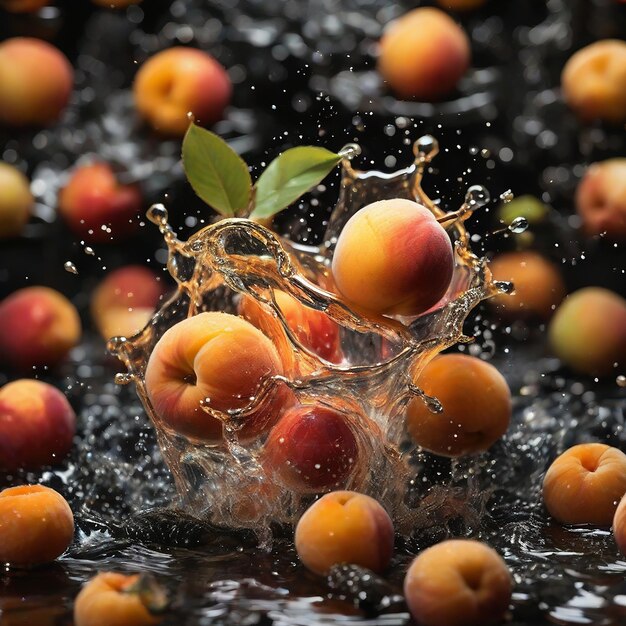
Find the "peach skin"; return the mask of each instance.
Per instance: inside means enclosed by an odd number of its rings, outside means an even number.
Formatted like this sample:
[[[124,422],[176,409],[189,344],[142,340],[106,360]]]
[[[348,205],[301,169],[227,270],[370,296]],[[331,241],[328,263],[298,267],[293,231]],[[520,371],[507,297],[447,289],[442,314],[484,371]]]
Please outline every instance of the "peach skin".
[[[412,616],[420,626],[486,626],[499,623],[503,618],[508,608],[512,593],[512,578],[505,563],[495,550],[478,541],[462,539],[452,539],[437,544],[421,552],[410,565],[404,581],[404,594]]]
[[[613,535],[618,546],[623,555],[626,555],[626,495],[624,495],[621,500],[615,512],[612,524]]]
[[[370,497],[359,493],[348,491],[334,491],[323,496],[311,505],[298,522],[295,533],[295,546],[300,559],[307,568],[317,574],[325,575],[332,566],[343,562],[360,565],[378,573],[383,572],[387,567],[393,554],[394,536],[393,524],[387,512],[377,501]]]
[[[552,517],[563,524],[591,524],[599,526],[610,526],[618,504],[626,492],[626,455],[618,449],[599,443],[588,443],[574,446],[563,453],[550,465],[543,482],[543,492],[544,504]]]
[[[425,449],[440,455],[454,457],[486,451],[507,431],[511,415],[511,394],[505,379],[493,365],[473,356],[458,354],[444,354],[429,362],[414,382],[427,394],[438,399],[444,408],[442,413],[432,413],[420,398],[412,399],[407,408],[406,419],[407,430],[415,442]]]
[[[53,366],[60,362],[79,341],[81,334],[81,325],[77,310],[67,298],[57,291],[47,287],[35,286],[21,289],[11,294],[0,303],[0,359],[19,370],[23,370],[36,366]]]
[[[31,193],[28,179],[16,168],[4,162],[0,162],[0,239],[20,235],[31,214],[34,203],[34,199]]]
[[[72,542],[74,531],[74,521],[72,512],[66,500],[55,490],[38,485],[7,488],[0,493],[0,562],[19,567],[28,567],[48,563],[54,560],[64,552]]]
[[[424,312],[437,303],[444,295],[451,281],[454,263],[451,243],[447,233],[428,209],[417,203],[402,198],[375,202],[361,209],[350,218],[339,235],[332,261],[332,270],[337,289],[348,300],[365,310],[383,314],[412,316]]]
[[[281,360],[272,342],[259,330],[241,318],[225,313],[205,312],[177,323],[165,332],[152,351],[145,373],[146,391],[155,411],[166,426],[178,433],[209,443],[219,443],[222,439],[222,422],[201,410],[200,402],[206,399],[210,407],[223,412],[248,406],[263,381],[272,376],[282,374]],[[290,395],[280,388],[272,398],[249,417],[239,433],[241,439],[254,438],[271,427],[277,420]]]

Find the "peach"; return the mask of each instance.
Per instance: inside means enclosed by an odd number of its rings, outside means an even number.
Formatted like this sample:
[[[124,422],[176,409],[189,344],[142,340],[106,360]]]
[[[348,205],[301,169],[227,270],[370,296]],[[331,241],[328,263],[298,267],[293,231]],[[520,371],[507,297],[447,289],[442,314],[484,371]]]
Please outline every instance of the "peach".
[[[521,318],[534,318],[544,320],[548,319],[566,295],[566,289],[559,269],[550,261],[538,253],[528,250],[499,254],[490,264],[490,268],[495,280],[513,282],[515,289],[514,294],[500,294],[493,297],[490,301],[503,316],[510,319]]]
[[[183,47],[173,47],[156,54],[144,62],[137,73],[133,88],[136,106],[139,112],[155,130],[165,134],[182,136],[186,131],[190,122],[189,113],[192,113],[197,124],[208,126],[220,120],[231,99],[232,86],[226,71],[212,56],[198,49]]]
[[[28,179],[16,168],[4,162],[0,162],[0,238],[16,236],[21,233],[30,216],[34,202]]]
[[[378,71],[394,92],[402,98],[429,101],[439,100],[455,89],[457,83],[467,70],[470,62],[470,42],[465,32],[452,18],[437,8],[423,7],[412,10],[390,24],[385,31],[380,43],[380,53],[378,61]]]
[[[612,528],[615,540],[622,554],[626,555],[626,494],[621,499],[613,517]]]
[[[599,119],[618,124],[626,121],[626,42],[615,39],[607,39],[595,42],[577,51],[565,64],[561,77],[561,82],[564,99],[580,118],[587,121]]]
[[[0,562],[20,567],[27,567],[51,562],[63,553],[72,542],[74,531],[74,521],[72,512],[66,500],[53,489],[37,485],[7,488],[0,492]]]
[[[50,0],[0,0],[0,8],[13,13],[24,13],[35,12],[48,4]]]
[[[617,294],[606,289],[597,287],[587,287],[570,294],[558,308],[549,325],[548,334],[549,343],[554,354],[572,369],[583,374],[596,375],[608,375],[617,368],[626,364],[626,301]]]
[[[107,242],[126,236],[137,230],[140,222],[143,198],[137,185],[120,185],[111,167],[105,163],[94,164],[81,166],[74,171],[66,186],[60,191],[58,199],[59,212],[74,233],[89,242]]]
[[[324,576],[332,566],[343,562],[364,566],[379,574],[386,569],[392,557],[394,542],[394,530],[392,521],[385,509],[374,499],[366,495],[350,491],[334,491],[323,496],[309,507],[297,523],[295,534],[295,546],[300,559],[309,570]]]
[[[8,39],[0,44],[0,123],[18,126],[27,125],[47,125],[58,120],[68,101],[73,87],[73,70],[67,59],[58,49],[44,41],[32,38],[17,37]]]
[[[338,410],[319,404],[295,406],[286,411],[270,432],[266,442],[263,457],[264,464],[286,486],[296,491],[322,491],[335,488],[346,480],[355,469],[359,455],[357,440],[353,431],[345,416]]]
[[[260,384],[272,376],[282,374],[281,360],[272,342],[259,330],[241,318],[226,313],[205,312],[180,322],[167,330],[156,344],[150,356],[145,375],[146,390],[155,412],[165,424],[178,433],[207,442],[218,443],[222,437],[222,422],[203,411],[199,403],[206,398],[211,408],[224,412],[246,407],[257,392]],[[259,406],[258,410],[247,416],[247,421],[239,431],[240,438],[246,439],[255,437],[269,429],[278,418],[287,399],[281,388],[268,402]]]
[[[451,242],[446,232],[428,209],[417,203],[403,199],[377,201],[361,209],[350,218],[339,235],[332,261],[332,270],[337,289],[347,299],[363,309],[378,313],[404,315],[416,315],[429,309],[443,297],[451,281],[454,263]]]
[[[51,288],[40,286],[34,286],[21,289],[11,294],[0,303],[0,359],[18,369],[24,369],[35,366],[52,366],[61,361],[80,339],[81,333],[80,319],[74,305],[61,293]]]
[[[167,599],[159,585],[146,575],[128,575],[112,572],[101,572],[85,584],[77,596],[74,605],[74,626],[149,626],[160,623],[162,617],[157,614],[166,609]]]
[[[508,608],[512,593],[512,578],[504,561],[494,549],[478,541],[465,539],[452,539],[437,544],[421,552],[410,565],[404,581],[404,594],[412,616],[422,626],[486,626],[500,622]]]
[[[323,312],[307,307],[285,292],[276,289],[274,293],[276,303],[283,314],[290,329],[301,344],[325,360],[334,363],[339,363],[342,359],[342,355],[340,343],[339,325]],[[269,313],[253,297],[245,296],[240,300],[239,313],[252,324],[261,330],[270,338],[276,337],[283,332],[281,323]]]
[[[479,8],[485,4],[487,0],[437,0],[438,5],[445,9],[456,11],[470,11]]]
[[[550,466],[543,481],[543,497],[546,508],[551,516],[563,524],[591,524],[601,526],[610,526],[619,502],[626,492],[626,455],[618,449],[604,444],[596,443],[586,443],[573,446],[557,457]]]
[[[626,240],[626,158],[616,158],[593,164],[589,167],[579,184],[576,191],[576,206],[578,213],[582,219],[584,231],[590,235],[606,234],[609,238]]]
[[[414,381],[426,394],[438,398],[443,408],[443,413],[432,413],[421,399],[415,398],[408,404],[406,418],[407,430],[417,444],[425,449],[440,455],[454,457],[486,451],[507,431],[511,415],[511,395],[507,382],[494,366],[478,358],[460,354],[445,354],[437,357],[427,364]]]
[[[7,384],[0,388],[0,467],[12,471],[20,467],[37,468],[62,459],[70,449],[75,431],[75,413],[63,393],[49,384],[36,380],[20,379]]]

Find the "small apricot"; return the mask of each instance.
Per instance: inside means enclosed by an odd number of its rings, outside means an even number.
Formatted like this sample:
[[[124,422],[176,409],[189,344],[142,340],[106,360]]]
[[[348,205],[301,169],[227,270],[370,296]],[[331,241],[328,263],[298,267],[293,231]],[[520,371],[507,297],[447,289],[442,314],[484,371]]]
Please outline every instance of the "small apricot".
[[[16,168],[4,162],[0,162],[0,238],[18,236],[22,231],[30,216],[34,202],[28,179]]]
[[[615,512],[612,524],[613,534],[616,542],[622,554],[626,555],[626,493],[622,498]]]
[[[404,581],[404,594],[412,616],[420,626],[486,626],[500,622],[508,608],[512,593],[512,579],[505,562],[496,551],[484,544],[474,540],[452,539],[437,544],[421,552],[410,565]]]
[[[604,444],[596,443],[587,443],[574,446],[563,453],[550,465],[543,482],[543,497],[545,506],[552,517],[563,524],[591,524],[601,526],[610,526],[618,504],[626,492],[626,455],[618,449]]]
[[[20,567],[26,567],[52,562],[67,549],[72,541],[74,532],[74,521],[72,512],[66,500],[57,492],[50,488],[38,485],[7,488],[0,492],[0,562]]]
[[[420,204],[404,199],[394,199],[375,202],[361,209],[350,218],[339,235],[332,261],[332,270],[337,289],[347,299],[363,309],[378,313],[411,316],[424,312],[437,303],[444,295],[451,281],[454,264],[451,241],[448,235],[429,210]]]
[[[360,565],[378,573],[385,570],[392,557],[394,541],[394,531],[391,519],[383,507],[374,499],[366,495],[350,491],[335,491],[324,495],[310,506],[298,522],[295,533],[295,546],[300,559],[309,570],[324,576],[332,566],[344,562]]]
[[[454,457],[486,451],[507,431],[511,415],[511,395],[507,382],[493,365],[473,356],[458,354],[444,354],[430,361],[416,379],[414,383],[428,395],[437,398],[443,407],[443,413],[433,413],[419,397],[414,399],[408,404],[406,418],[407,430],[417,444],[425,449],[440,455]]]

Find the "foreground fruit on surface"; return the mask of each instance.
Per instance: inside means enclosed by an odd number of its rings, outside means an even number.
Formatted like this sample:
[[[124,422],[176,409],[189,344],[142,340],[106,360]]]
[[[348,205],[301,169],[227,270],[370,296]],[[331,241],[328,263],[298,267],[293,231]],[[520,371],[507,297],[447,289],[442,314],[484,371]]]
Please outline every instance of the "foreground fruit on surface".
[[[489,266],[495,280],[514,282],[515,292],[509,295],[499,294],[490,300],[498,312],[509,319],[532,318],[547,320],[566,295],[566,288],[558,268],[550,261],[535,251],[520,251],[501,254],[495,257]]]
[[[39,286],[34,286],[18,290],[0,302],[0,360],[19,370],[23,370],[35,366],[53,366],[59,363],[80,340],[81,332],[80,320],[76,308],[63,294],[51,288]]]
[[[19,126],[30,125],[47,125],[58,120],[69,99],[73,85],[73,70],[67,59],[58,49],[44,41],[32,38],[17,37],[6,40],[0,44],[0,123]]]
[[[576,191],[576,208],[583,222],[583,229],[587,235],[605,235],[614,240],[626,240],[626,158],[616,158],[593,164],[588,169],[579,184]]]
[[[74,233],[89,242],[108,242],[130,234],[138,228],[142,209],[142,194],[136,185],[119,185],[111,166],[103,162],[77,167],[67,184],[60,192],[58,201],[60,213]]]
[[[437,8],[423,7],[411,11],[390,24],[385,31],[380,43],[380,54],[378,62],[378,69],[381,75],[395,93],[404,98],[425,101],[435,101],[449,94],[466,71],[470,61],[470,45],[468,37],[461,27],[447,14]]]
[[[21,379],[9,383],[0,388],[0,468],[11,471],[21,467],[36,469],[62,460],[70,449],[75,431],[75,413],[63,393],[49,384],[35,380]]]
[[[425,449],[440,455],[454,457],[486,451],[507,431],[511,415],[511,394],[505,379],[493,365],[472,356],[457,354],[447,354],[436,357],[428,364],[414,382],[428,395],[437,398],[443,407],[443,413],[433,413],[420,398],[415,398],[408,404],[406,418],[407,430],[417,444]]]
[[[421,552],[412,563],[407,572],[404,583],[405,598],[414,619],[422,626],[486,626],[499,623],[508,609],[512,590],[511,576],[505,563],[495,550],[475,540],[452,539],[439,543]]]
[[[178,323],[166,331],[152,351],[145,374],[146,390],[156,413],[166,426],[179,433],[208,442],[219,442],[222,438],[222,422],[201,410],[200,402],[207,400],[210,407],[223,412],[246,407],[257,393],[261,384],[271,376],[282,374],[282,364],[276,348],[262,332],[241,318],[226,313],[206,312]],[[247,439],[254,437],[269,429],[278,419],[290,396],[280,388],[270,399],[245,419],[245,423],[239,432],[240,438]]]
[[[590,375],[607,375],[626,363],[626,301],[617,294],[606,289],[588,286],[569,295],[558,308],[549,325],[549,342],[554,354],[575,371]]]
[[[626,493],[622,498],[615,512],[612,524],[613,534],[616,542],[622,554],[626,555]]]
[[[16,168],[6,163],[0,162],[0,239],[19,235],[22,231],[30,216],[34,203],[34,199],[31,193],[28,179]]]
[[[153,128],[163,134],[182,136],[190,124],[189,114],[193,115],[196,123],[203,126],[209,126],[222,119],[225,109],[230,102],[232,87],[229,77],[224,68],[210,55],[200,50],[186,47],[175,47],[160,52],[148,59],[140,68],[135,79],[133,89],[136,106],[141,116],[146,119]]]
[[[355,435],[346,415],[335,409],[319,404],[312,405],[297,405],[287,411],[270,432],[264,448],[264,464],[281,483],[296,491],[322,491],[341,485],[355,469],[359,456],[359,450]]]
[[[7,488],[0,493],[0,562],[7,563],[17,567],[28,567],[51,562],[63,553],[69,546],[72,541],[74,532],[74,521],[72,512],[66,500],[55,490],[38,485]]]
[[[451,281],[454,266],[452,246],[448,235],[429,210],[417,203],[402,198],[375,202],[359,210],[345,225],[339,236],[332,260],[332,271],[337,288],[345,298],[363,309],[378,313],[410,316],[424,312],[439,301],[445,293]]]
[[[298,554],[303,564],[310,570],[321,575],[325,575],[333,565],[344,562],[360,565],[379,573],[385,570],[391,560],[394,542],[394,531],[391,519],[383,507],[371,497],[351,491],[335,491],[325,495],[311,505],[298,522],[295,533],[295,543]]]
[[[577,51],[567,62],[562,72],[561,81],[563,93],[566,102],[582,120],[590,121],[599,119],[618,124],[626,120],[626,42],[615,39],[607,39],[595,42]]]
[[[145,579],[143,575],[127,575],[111,572],[104,572],[98,574],[84,585],[76,598],[74,606],[74,626],[149,626],[160,623],[162,617],[155,613],[163,611],[167,601],[162,591],[154,582]]]
[[[566,524],[592,524],[600,526],[609,526],[612,522],[618,504],[626,492],[626,455],[617,448],[598,443],[578,444],[563,453],[549,467],[543,482],[543,493],[544,503],[550,515],[560,522]]]

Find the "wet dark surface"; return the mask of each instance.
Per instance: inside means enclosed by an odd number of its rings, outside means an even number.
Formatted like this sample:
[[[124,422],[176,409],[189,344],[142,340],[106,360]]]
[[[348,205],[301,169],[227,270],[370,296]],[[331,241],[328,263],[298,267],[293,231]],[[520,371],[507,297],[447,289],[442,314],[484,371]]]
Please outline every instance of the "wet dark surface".
[[[94,152],[112,160],[126,179],[141,182],[148,203],[166,200],[174,227],[184,239],[213,215],[191,192],[178,165],[179,142],[155,138],[134,116],[129,91],[137,61],[172,43],[196,45],[213,53],[230,69],[236,92],[227,119],[215,128],[257,169],[285,147],[310,142],[337,150],[351,140],[363,146],[360,166],[392,169],[407,165],[410,143],[427,131],[437,136],[443,149],[427,182],[429,193],[445,206],[457,207],[470,184],[486,184],[495,200],[472,220],[470,231],[481,236],[473,250],[486,253],[513,247],[509,238],[487,234],[500,226],[494,214],[499,193],[538,194],[554,208],[548,226],[535,234],[539,247],[561,265],[570,290],[591,283],[626,293],[624,249],[604,240],[582,240],[572,216],[572,193],[586,163],[624,154],[624,132],[600,125],[581,127],[561,101],[558,88],[559,69],[572,52],[594,39],[625,36],[617,30],[626,8],[615,1],[488,2],[484,9],[460,18],[473,37],[474,69],[456,95],[435,110],[394,100],[372,76],[374,44],[384,23],[413,4],[355,0],[340,2],[198,2],[147,2],[116,13],[63,3],[32,18],[0,16],[0,36],[27,34],[48,38],[67,52],[78,71],[76,92],[61,124],[44,131],[0,130],[0,156],[29,172],[38,201],[37,213],[22,238],[0,244],[0,297],[28,284],[46,284],[67,293],[82,313],[86,328],[84,340],[60,369],[32,373],[64,390],[80,416],[75,448],[63,464],[42,472],[2,477],[2,486],[36,481],[54,487],[67,497],[78,521],[75,542],[58,564],[28,572],[4,571],[0,577],[0,624],[71,624],[71,603],[81,584],[99,570],[151,571],[172,591],[173,609],[165,624],[403,624],[410,621],[399,596],[406,567],[416,551],[452,535],[487,540],[506,560],[516,580],[509,623],[618,625],[626,622],[626,565],[608,529],[563,528],[548,521],[538,496],[544,470],[557,453],[577,442],[595,440],[626,449],[626,396],[612,378],[601,382],[568,373],[546,354],[543,329],[502,325],[485,304],[474,313],[466,331],[477,336],[470,353],[489,355],[509,380],[514,396],[515,415],[508,435],[483,457],[454,462],[423,456],[418,467],[430,523],[399,543],[392,565],[380,582],[357,571],[336,571],[329,582],[306,572],[299,564],[287,529],[281,529],[271,553],[256,549],[254,537],[220,529],[162,508],[175,497],[151,427],[132,388],[113,384],[116,367],[91,329],[88,313],[90,290],[107,271],[132,261],[162,267],[165,249],[156,228],[148,224],[133,242],[95,246],[91,256],[55,216],[56,192],[77,159]],[[297,231],[305,243],[319,238],[337,193],[332,181],[277,222],[292,223],[294,212],[302,218]],[[11,371],[1,371],[0,384],[17,376]],[[68,260],[76,266],[77,275],[63,270]]]

